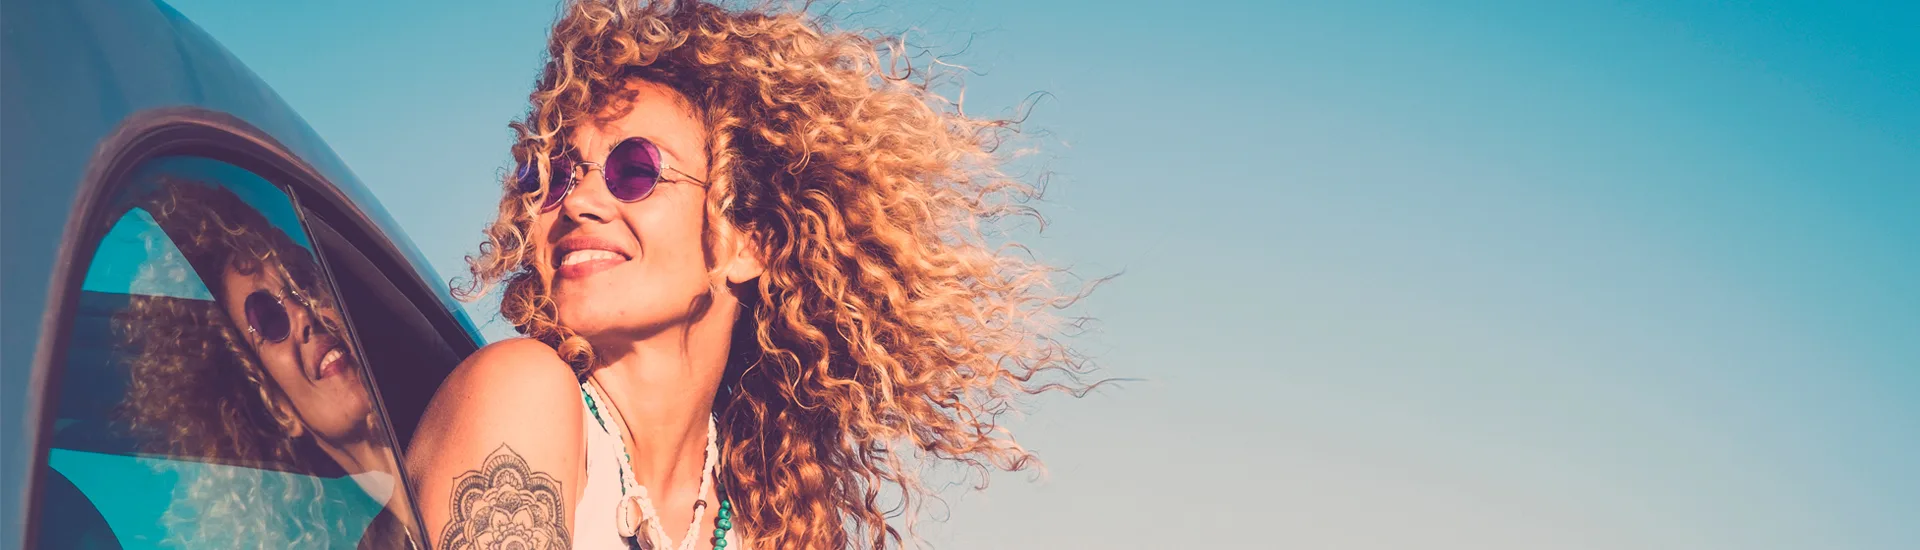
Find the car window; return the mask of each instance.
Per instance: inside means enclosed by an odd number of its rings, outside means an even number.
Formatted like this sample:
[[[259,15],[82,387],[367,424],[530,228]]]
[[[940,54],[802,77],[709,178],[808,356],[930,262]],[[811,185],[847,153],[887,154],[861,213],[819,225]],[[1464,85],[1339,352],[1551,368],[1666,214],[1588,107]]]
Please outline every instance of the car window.
[[[295,203],[279,186],[239,166],[203,157],[171,156],[148,160],[131,171],[114,201],[120,215],[100,240],[84,278],[62,369],[50,439],[40,472],[39,544],[48,548],[402,548],[417,545],[412,510],[400,477],[397,447],[347,325],[333,281],[325,275]]]
[[[343,307],[373,377],[391,428],[403,446],[412,440],[415,428],[434,392],[464,357],[476,350],[479,342],[466,329],[457,311],[442,306],[439,298],[447,291],[433,288],[412,276],[411,265],[380,249],[378,235],[363,233],[350,237],[333,227],[337,217],[328,217],[326,212],[308,211],[306,218],[318,251],[326,264]]]

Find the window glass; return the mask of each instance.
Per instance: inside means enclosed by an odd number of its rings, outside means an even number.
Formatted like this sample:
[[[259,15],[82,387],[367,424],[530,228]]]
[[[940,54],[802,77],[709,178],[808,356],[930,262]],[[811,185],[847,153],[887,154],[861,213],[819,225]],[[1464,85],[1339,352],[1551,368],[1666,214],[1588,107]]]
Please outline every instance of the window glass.
[[[46,548],[405,548],[416,539],[393,442],[329,281],[324,275],[292,201],[278,186],[238,166],[199,157],[162,157],[136,167],[117,202],[122,212],[98,244],[73,316],[50,447],[42,464],[38,539]]]

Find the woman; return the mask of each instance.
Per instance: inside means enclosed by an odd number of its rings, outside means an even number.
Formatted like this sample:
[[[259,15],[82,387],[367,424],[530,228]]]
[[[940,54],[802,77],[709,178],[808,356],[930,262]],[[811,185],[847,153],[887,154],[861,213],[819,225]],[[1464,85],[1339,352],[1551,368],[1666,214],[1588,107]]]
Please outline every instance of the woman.
[[[212,303],[171,297],[135,295],[115,320],[129,340],[131,386],[123,410],[136,435],[148,440],[150,453],[244,466],[240,468],[201,467],[189,462],[161,462],[180,471],[183,487],[167,518],[170,534],[187,547],[328,547],[344,533],[365,548],[405,548],[406,499],[396,492],[398,468],[375,415],[358,366],[341,333],[342,318],[329,293],[316,283],[318,269],[310,253],[229,189],[199,182],[166,180],[139,203],[215,299]],[[349,475],[375,502],[388,504],[370,527],[345,525],[341,506],[365,497],[329,493],[320,479]],[[147,263],[141,276],[150,280],[191,276],[163,263]],[[149,243],[149,250],[163,250],[161,243]]]
[[[479,284],[505,283],[500,312],[528,337],[488,345],[454,371],[430,405],[407,457],[428,531],[439,549],[481,548],[512,542],[527,548],[806,548],[887,547],[906,542],[916,505],[928,495],[913,470],[933,460],[957,461],[983,476],[991,468],[1022,470],[1033,458],[995,423],[1017,398],[1051,389],[1081,390],[1082,361],[1054,338],[1059,328],[1046,309],[1072,301],[1047,284],[1055,270],[989,248],[979,226],[1023,209],[1031,189],[997,172],[993,150],[1009,123],[967,118],[920,82],[888,69],[884,41],[826,29],[800,12],[731,11],[703,2],[644,4],[629,0],[568,1],[551,32],[547,62],[512,151],[518,163],[473,270]],[[905,514],[906,534],[887,519]]]

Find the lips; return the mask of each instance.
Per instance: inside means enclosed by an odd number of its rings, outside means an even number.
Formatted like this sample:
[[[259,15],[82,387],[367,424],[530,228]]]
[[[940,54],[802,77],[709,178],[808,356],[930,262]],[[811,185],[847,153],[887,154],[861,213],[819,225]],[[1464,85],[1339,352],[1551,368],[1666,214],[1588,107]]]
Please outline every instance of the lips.
[[[310,370],[307,374],[311,380],[318,381],[345,372],[350,366],[351,357],[345,346],[330,337],[327,342],[328,346],[318,361],[314,362]]]
[[[556,244],[552,259],[556,277],[563,279],[573,279],[582,278],[611,268],[632,259],[632,254],[619,244],[613,241],[585,235],[575,235],[563,239]]]
[[[601,250],[576,250],[566,254],[559,262],[559,267],[565,267],[591,261],[618,260],[625,260],[620,254],[611,251]]]

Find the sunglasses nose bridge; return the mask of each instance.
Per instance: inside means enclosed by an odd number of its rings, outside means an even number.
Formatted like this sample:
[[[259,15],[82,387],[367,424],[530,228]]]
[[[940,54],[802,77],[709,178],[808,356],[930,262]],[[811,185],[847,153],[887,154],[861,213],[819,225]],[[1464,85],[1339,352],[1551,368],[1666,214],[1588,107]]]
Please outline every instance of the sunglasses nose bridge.
[[[559,201],[551,207],[558,208],[567,200],[582,193],[584,189],[600,188],[604,189],[606,171],[602,163],[586,161],[574,161],[568,170],[566,189]],[[589,177],[595,172],[599,172],[602,181],[591,181]]]
[[[601,172],[604,178],[605,170],[601,163],[585,161],[576,161],[572,167],[572,173],[568,176],[575,180],[583,179],[589,174],[595,171]]]

